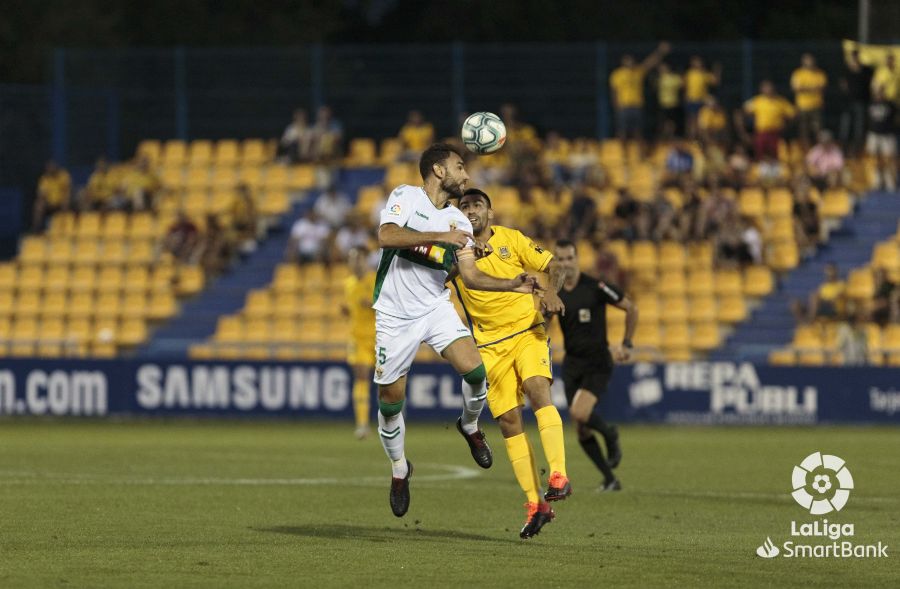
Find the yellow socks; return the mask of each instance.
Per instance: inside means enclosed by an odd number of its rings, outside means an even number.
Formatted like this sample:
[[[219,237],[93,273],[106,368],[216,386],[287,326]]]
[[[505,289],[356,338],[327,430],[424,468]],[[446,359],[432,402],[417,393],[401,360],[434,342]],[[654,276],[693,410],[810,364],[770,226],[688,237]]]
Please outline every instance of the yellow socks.
[[[518,482],[525,493],[528,501],[534,503],[539,503],[538,489],[539,485],[537,472],[536,472],[530,445],[524,433],[505,439],[508,455]]]
[[[368,426],[370,418],[370,384],[368,380],[358,379],[354,382],[352,392],[356,427]]]
[[[537,421],[543,448],[551,472],[558,472],[566,477],[565,455],[562,420],[556,407],[551,404],[534,412]]]

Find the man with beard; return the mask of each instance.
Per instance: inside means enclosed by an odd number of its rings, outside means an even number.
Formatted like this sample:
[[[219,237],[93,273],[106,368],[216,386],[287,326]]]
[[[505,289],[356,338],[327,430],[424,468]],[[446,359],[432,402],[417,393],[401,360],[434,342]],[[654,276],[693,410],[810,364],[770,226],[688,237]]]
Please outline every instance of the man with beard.
[[[389,498],[392,511],[399,518],[406,513],[410,504],[409,482],[413,466],[405,457],[405,423],[402,411],[405,398],[406,377],[420,344],[426,343],[447,360],[462,377],[464,403],[462,416],[457,420],[457,429],[466,440],[477,464],[483,468],[492,466],[492,454],[477,423],[486,397],[486,371],[471,334],[461,321],[449,299],[448,274],[455,268],[468,288],[479,290],[508,291],[531,294],[536,282],[524,272],[504,279],[484,274],[476,267],[472,227],[465,215],[447,201],[461,196],[468,179],[462,156],[454,147],[446,144],[434,144],[423,152],[419,164],[424,187],[401,185],[391,193],[382,212],[378,238],[382,253],[375,280],[374,300],[376,336],[375,351],[375,381],[379,386],[379,436],[392,465],[392,480]]]
[[[499,424],[516,479],[526,496],[526,522],[519,534],[524,539],[534,537],[555,515],[548,502],[563,500],[573,492],[566,471],[562,420],[551,400],[550,388],[552,377],[549,342],[544,327],[544,316],[536,309],[533,297],[509,292],[493,293],[474,291],[465,281],[453,280],[485,364],[490,385],[487,395],[489,409]],[[497,276],[515,277],[525,270],[549,273],[549,286],[544,294],[541,306],[548,313],[565,312],[556,293],[563,281],[551,254],[538,246],[517,230],[494,225],[490,197],[482,191],[474,188],[466,191],[459,204],[461,211],[467,216],[477,240],[485,245],[486,255],[477,261],[479,270]],[[523,428],[522,410],[525,395],[528,397],[537,422],[544,454],[550,469],[547,492],[542,495],[540,477],[536,468],[534,452]]]

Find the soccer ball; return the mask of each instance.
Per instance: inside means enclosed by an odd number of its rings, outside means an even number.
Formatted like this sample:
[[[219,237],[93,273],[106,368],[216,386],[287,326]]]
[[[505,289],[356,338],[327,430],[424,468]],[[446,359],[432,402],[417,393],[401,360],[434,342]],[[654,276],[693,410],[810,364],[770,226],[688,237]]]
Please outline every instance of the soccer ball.
[[[490,154],[496,152],[504,145],[507,135],[505,124],[496,114],[488,112],[476,112],[467,117],[462,126],[461,137],[464,144],[470,151],[479,154]]]

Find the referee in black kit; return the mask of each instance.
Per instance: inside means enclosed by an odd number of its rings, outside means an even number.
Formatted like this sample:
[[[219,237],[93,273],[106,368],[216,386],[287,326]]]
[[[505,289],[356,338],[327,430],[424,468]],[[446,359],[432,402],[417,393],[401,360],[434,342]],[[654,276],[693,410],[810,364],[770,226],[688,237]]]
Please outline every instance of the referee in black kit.
[[[638,317],[637,306],[617,288],[580,272],[574,242],[561,240],[556,243],[554,258],[565,273],[565,283],[558,293],[565,306],[565,314],[558,317],[564,336],[566,353],[563,365],[563,378],[570,415],[576,425],[580,445],[604,476],[600,491],[616,491],[621,489],[621,484],[612,471],[621,461],[622,456],[617,429],[604,421],[596,409],[597,401],[606,390],[613,370],[614,362],[628,361]],[[626,323],[624,339],[621,346],[609,346],[606,330],[606,305],[612,305],[626,312]],[[608,458],[604,457],[594,431],[604,437]]]

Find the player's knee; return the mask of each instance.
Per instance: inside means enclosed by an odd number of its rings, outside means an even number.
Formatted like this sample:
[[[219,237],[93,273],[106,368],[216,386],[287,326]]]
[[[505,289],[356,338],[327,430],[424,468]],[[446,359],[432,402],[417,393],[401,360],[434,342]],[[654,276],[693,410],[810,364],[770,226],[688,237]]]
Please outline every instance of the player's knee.
[[[462,375],[464,381],[473,386],[478,386],[486,380],[486,370],[484,365],[482,362],[478,367]]]
[[[589,415],[587,411],[585,411],[583,407],[577,405],[570,407],[569,413],[574,422],[580,427],[588,421]]]
[[[379,410],[384,417],[392,417],[402,412],[404,401],[402,400],[394,402],[390,402],[383,400],[379,400]]]

